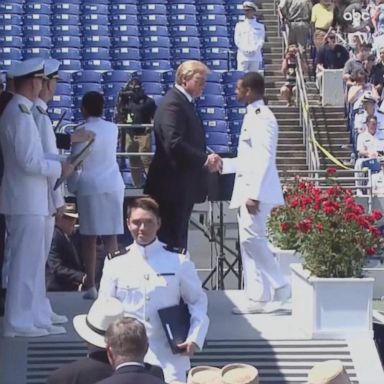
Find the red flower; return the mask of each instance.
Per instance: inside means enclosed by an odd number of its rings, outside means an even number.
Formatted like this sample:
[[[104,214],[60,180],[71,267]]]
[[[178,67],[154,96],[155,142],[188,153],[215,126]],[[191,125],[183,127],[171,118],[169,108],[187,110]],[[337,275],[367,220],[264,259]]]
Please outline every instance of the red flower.
[[[328,167],[326,170],[327,174],[333,174],[337,172],[335,171],[337,171],[335,167]]]
[[[369,230],[372,235],[376,237],[379,237],[381,234],[380,230],[378,228],[374,227],[370,227]]]
[[[372,211],[372,216],[373,216],[375,220],[380,220],[383,216],[381,212],[377,210],[373,210],[375,211]]]
[[[283,233],[284,232],[285,232],[289,230],[290,226],[288,223],[282,223],[281,222],[280,227]]]
[[[298,200],[296,199],[292,200],[290,203],[290,207],[292,208],[296,208],[299,204]]]
[[[321,232],[321,230],[322,232],[324,228],[322,224],[316,224],[315,227],[317,230]]]
[[[311,220],[307,218],[308,219],[304,219],[298,223],[298,229],[303,232],[306,233],[310,232],[312,229],[312,222]]]
[[[368,247],[366,250],[367,255],[374,255],[376,253],[376,249],[373,247]]]

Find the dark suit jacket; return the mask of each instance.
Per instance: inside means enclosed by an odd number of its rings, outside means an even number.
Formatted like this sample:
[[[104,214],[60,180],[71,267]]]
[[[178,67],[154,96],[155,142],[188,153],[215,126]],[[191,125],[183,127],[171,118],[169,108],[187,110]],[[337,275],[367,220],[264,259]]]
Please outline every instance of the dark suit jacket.
[[[207,171],[202,167],[207,159],[204,129],[201,121],[192,104],[177,88],[170,89],[157,109],[154,119],[154,126],[156,145],[156,151],[150,167],[144,192],[157,200],[171,202],[186,201],[190,203],[204,202],[207,194]]]
[[[94,384],[106,378],[109,378],[114,372],[108,361],[107,355],[105,349],[96,349],[90,353],[88,357],[75,361],[57,369],[48,379],[47,384]],[[163,370],[160,367],[145,363],[146,373],[158,379],[158,381],[163,382],[164,378]]]
[[[136,366],[124,366],[115,371],[111,377],[105,379],[98,382],[97,384],[165,384],[164,380],[154,376],[147,371],[144,367]]]
[[[55,227],[52,242],[46,266],[46,278],[47,290],[52,291],[71,291],[76,290],[81,282],[84,275],[84,269],[77,251],[70,238],[66,236],[62,230],[56,226]]]

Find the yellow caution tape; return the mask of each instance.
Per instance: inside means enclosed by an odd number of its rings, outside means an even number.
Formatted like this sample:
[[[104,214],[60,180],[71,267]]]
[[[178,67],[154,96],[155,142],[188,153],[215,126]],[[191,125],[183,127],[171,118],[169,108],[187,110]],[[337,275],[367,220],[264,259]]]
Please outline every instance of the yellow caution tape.
[[[331,161],[335,164],[342,168],[346,170],[352,170],[354,169],[346,166],[339,160],[330,153],[330,152],[320,145],[316,139],[312,139],[314,140],[311,140],[322,153]]]

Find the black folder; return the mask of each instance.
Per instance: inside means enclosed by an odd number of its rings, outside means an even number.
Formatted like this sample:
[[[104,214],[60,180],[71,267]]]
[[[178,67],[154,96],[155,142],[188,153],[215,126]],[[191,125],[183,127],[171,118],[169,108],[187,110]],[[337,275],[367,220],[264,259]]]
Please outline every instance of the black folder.
[[[180,304],[173,306],[157,310],[168,341],[173,354],[177,354],[183,352],[183,349],[181,349],[176,345],[184,342],[187,338],[189,332],[190,326],[190,314],[187,306],[183,301]]]

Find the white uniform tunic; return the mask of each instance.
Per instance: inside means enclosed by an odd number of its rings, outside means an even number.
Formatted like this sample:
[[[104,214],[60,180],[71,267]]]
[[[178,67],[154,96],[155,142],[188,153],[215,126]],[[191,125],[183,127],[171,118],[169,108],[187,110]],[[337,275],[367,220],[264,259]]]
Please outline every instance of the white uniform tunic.
[[[265,27],[255,19],[246,19],[236,24],[234,37],[235,43],[238,49],[237,57],[238,69],[240,71],[258,71],[262,62],[262,49],[265,39]]]
[[[9,103],[0,120],[0,138],[4,162],[4,174],[0,191],[0,212],[6,215],[9,247],[11,255],[9,269],[5,315],[5,329],[14,330],[29,328],[39,325],[45,325],[45,281],[44,277],[45,265],[45,217],[49,215],[48,198],[48,178],[58,178],[61,173],[61,164],[56,161],[46,159],[43,150],[39,133],[32,115],[31,110],[33,103],[23,96],[16,94]]]
[[[187,341],[195,342],[202,349],[209,322],[207,315],[207,298],[193,264],[186,256],[166,250],[163,243],[156,240],[145,248],[135,243],[130,246],[127,253],[105,261],[102,279],[100,284],[99,297],[115,297],[123,302],[125,315],[134,317],[143,322],[145,325],[149,340],[149,350],[145,359],[149,363],[160,365],[163,369],[165,374],[165,381],[169,383],[174,380],[186,381],[186,372],[190,367],[190,362],[188,357],[172,353],[163,330],[158,313],[159,309],[179,304],[181,297],[188,306],[191,316],[191,325]]]
[[[245,290],[248,298],[255,301],[269,301],[271,297],[271,290],[279,288],[288,284],[267,245],[266,232],[266,225],[267,219],[273,206],[285,204],[276,165],[276,153],[278,137],[278,127],[277,122],[273,114],[263,101],[259,100],[247,106],[247,112],[244,118],[239,140],[238,155],[235,159],[223,159],[223,173],[236,172],[234,188],[231,201],[230,208],[239,208],[239,229],[241,253],[243,262]],[[255,215],[249,215],[245,205],[248,199],[260,201],[260,212]]]

